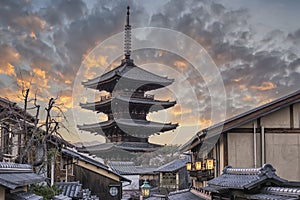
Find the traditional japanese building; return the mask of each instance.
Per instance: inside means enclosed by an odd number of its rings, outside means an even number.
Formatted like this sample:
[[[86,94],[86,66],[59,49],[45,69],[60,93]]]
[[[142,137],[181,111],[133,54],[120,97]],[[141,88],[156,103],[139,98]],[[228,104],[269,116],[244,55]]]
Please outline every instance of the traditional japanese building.
[[[299,160],[300,144],[300,90],[297,91],[238,115],[204,129],[200,131],[186,143],[179,148],[183,152],[190,152],[193,161],[187,165],[194,187],[199,188],[206,186],[208,181],[221,175],[225,167],[229,165],[235,168],[254,168],[263,167],[265,163],[269,163],[276,167],[277,173],[282,178],[293,181],[300,181],[300,164]]]
[[[79,104],[82,108],[106,114],[108,119],[107,121],[99,122],[92,124],[77,125],[79,129],[93,133],[99,134],[105,137],[107,142],[112,144],[110,148],[115,148],[132,152],[142,152],[153,151],[159,147],[159,145],[149,143],[148,138],[153,134],[172,130],[176,128],[178,124],[154,122],[147,120],[147,114],[151,112],[155,112],[160,110],[169,108],[175,105],[177,101],[164,101],[156,100],[153,95],[147,94],[147,92],[165,87],[173,83],[174,79],[160,76],[147,71],[135,65],[133,59],[131,59],[131,26],[129,22],[129,6],[128,8],[125,29],[125,48],[124,46],[125,57],[119,66],[97,78],[83,82],[84,87],[109,93],[108,95],[104,96],[98,101],[90,103],[85,103]]]

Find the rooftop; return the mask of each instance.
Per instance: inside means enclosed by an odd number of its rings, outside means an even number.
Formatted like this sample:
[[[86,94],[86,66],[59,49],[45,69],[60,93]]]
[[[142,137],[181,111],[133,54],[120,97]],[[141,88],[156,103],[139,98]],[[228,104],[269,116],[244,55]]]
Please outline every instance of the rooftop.
[[[14,189],[19,187],[26,186],[32,184],[41,182],[45,180],[45,177],[43,177],[34,173],[31,166],[27,164],[18,164],[14,163],[0,162],[0,185],[10,189]]]
[[[104,134],[103,130],[107,129],[111,129],[110,128],[116,125],[122,129],[122,131],[127,132],[125,133],[130,133],[130,135],[144,138],[147,138],[154,133],[167,131],[175,129],[178,125],[179,124],[153,122],[145,120],[129,119],[112,119],[114,120],[110,120],[102,122],[97,123],[89,124],[78,125],[77,127],[81,130],[88,131],[92,133]],[[139,129],[138,130],[135,128],[139,127]]]
[[[82,188],[82,184],[81,184],[78,182],[58,182],[54,184],[60,189],[62,189],[62,193],[61,194],[65,196],[72,197],[72,198],[74,197],[78,197],[79,194]]]
[[[43,197],[41,196],[35,195],[37,194],[31,194],[33,193],[22,191],[18,191],[20,192],[9,193],[7,197],[6,195],[6,199],[15,200],[43,200]]]
[[[136,66],[131,59],[125,59],[121,64],[121,65],[106,73],[96,78],[88,80],[88,81],[82,83],[84,86],[90,88],[95,89],[102,90],[101,84],[108,81],[108,80],[112,80],[116,77],[122,77],[123,80],[136,81],[141,81],[145,84],[142,85],[153,84],[157,84],[158,88],[166,86],[171,84],[174,80],[175,79],[168,79],[167,77],[163,77],[152,73],[141,68]]]
[[[137,98],[139,97],[121,96],[116,96],[118,97],[113,97],[109,98],[103,97],[103,99],[99,101],[96,102],[80,103],[80,106],[85,109],[93,110],[100,110],[101,108],[110,107],[112,102],[123,102],[127,103],[140,104],[144,106],[152,106],[151,109],[152,112],[155,111],[168,108],[174,106],[176,103],[176,101],[164,101],[156,100],[149,98],[143,97]]]
[[[138,166],[133,163],[135,162],[117,161],[110,161],[108,164],[112,170],[122,175],[132,175],[149,174],[154,174],[156,167],[152,167]]]
[[[186,163],[189,162],[190,158],[187,156],[184,157],[179,159],[177,159],[172,161],[156,169],[156,171],[161,172],[173,172],[178,170],[186,166]]]
[[[62,148],[62,153],[66,154],[74,158],[85,162],[95,166],[97,167],[105,170],[109,173],[111,173],[119,177],[121,181],[130,182],[132,182],[119,174],[109,169],[108,166],[103,163],[103,160],[95,156],[91,156],[87,154],[78,152],[76,150],[68,148]]]
[[[221,193],[227,191],[228,189],[249,190],[262,185],[268,182],[270,184],[281,185],[288,182],[286,180],[281,178],[276,175],[275,170],[270,164],[265,164],[262,168],[237,168],[227,167],[223,170],[223,174],[220,176],[208,181],[208,186],[204,188],[204,190]]]

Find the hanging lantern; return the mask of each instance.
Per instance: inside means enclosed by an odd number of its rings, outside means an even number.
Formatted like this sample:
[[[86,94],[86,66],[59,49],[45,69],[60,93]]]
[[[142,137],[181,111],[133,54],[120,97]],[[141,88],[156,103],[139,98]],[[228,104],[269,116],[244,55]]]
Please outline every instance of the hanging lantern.
[[[202,162],[200,161],[196,161],[195,164],[195,169],[198,171],[202,169]]]
[[[212,159],[206,159],[206,168],[207,170],[211,170],[214,169],[214,160]]]
[[[190,162],[186,163],[186,167],[188,171],[191,171],[192,169],[192,164],[193,163]]]

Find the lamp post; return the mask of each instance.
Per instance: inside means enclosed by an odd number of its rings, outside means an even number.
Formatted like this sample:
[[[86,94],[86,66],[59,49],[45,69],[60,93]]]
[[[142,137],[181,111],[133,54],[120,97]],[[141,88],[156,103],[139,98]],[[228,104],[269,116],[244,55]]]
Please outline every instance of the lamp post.
[[[149,184],[147,180],[146,179],[141,187],[142,192],[142,196],[145,198],[146,198],[150,196],[150,190],[151,186]]]

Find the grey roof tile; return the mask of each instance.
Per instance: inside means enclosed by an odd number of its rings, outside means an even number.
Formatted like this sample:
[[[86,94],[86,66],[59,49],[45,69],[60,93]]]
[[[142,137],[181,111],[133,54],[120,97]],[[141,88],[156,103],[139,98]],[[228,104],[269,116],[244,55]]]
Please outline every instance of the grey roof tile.
[[[41,182],[45,180],[45,177],[40,176],[34,173],[31,166],[26,164],[20,164],[12,163],[0,162],[0,185],[12,189],[19,187]]]
[[[38,195],[23,191],[21,191],[19,192],[12,193],[7,195],[9,196],[5,198],[7,198],[13,200],[42,200],[43,198],[42,196],[38,196]]]
[[[128,179],[113,171],[108,168],[108,166],[98,160],[101,158],[93,157],[92,157],[83,153],[78,152],[74,150],[72,150],[68,148],[62,148],[62,153],[66,154],[76,159],[78,159],[86,162],[90,164],[105,170],[110,173],[112,173],[118,176],[118,178],[119,176],[121,181],[131,182],[132,181]]]
[[[276,170],[269,164],[265,164],[262,168],[235,168],[227,167],[223,170],[223,174],[220,176],[208,181],[208,186],[211,188],[215,188],[215,190],[220,190],[221,188],[234,189],[250,189],[254,187],[255,186],[259,185],[267,180],[272,181],[279,183],[286,183],[287,181],[277,176],[275,173]]]
[[[156,169],[158,170],[155,171],[162,172],[173,172],[178,170],[186,166],[186,163],[189,162],[189,157],[187,156],[181,159],[177,159],[170,162]]]
[[[131,59],[131,62],[123,62],[121,65],[106,73],[105,73],[98,77],[87,81],[82,83],[84,86],[89,87],[93,85],[97,86],[98,83],[112,78],[115,76],[120,76],[128,79],[135,80],[152,83],[158,83],[162,84],[167,85],[171,84],[174,80],[175,79],[168,79],[167,77],[163,77],[152,73],[145,70],[135,65]]]
[[[154,174],[154,172],[156,168],[152,167],[136,166],[134,163],[134,162],[111,161],[107,164],[111,167],[111,169],[117,173],[121,174],[122,175],[131,175],[148,174]]]
[[[82,186],[83,185],[78,182],[59,182],[55,183],[57,187],[63,190],[62,194],[69,197],[78,197],[78,195],[82,187]]]

